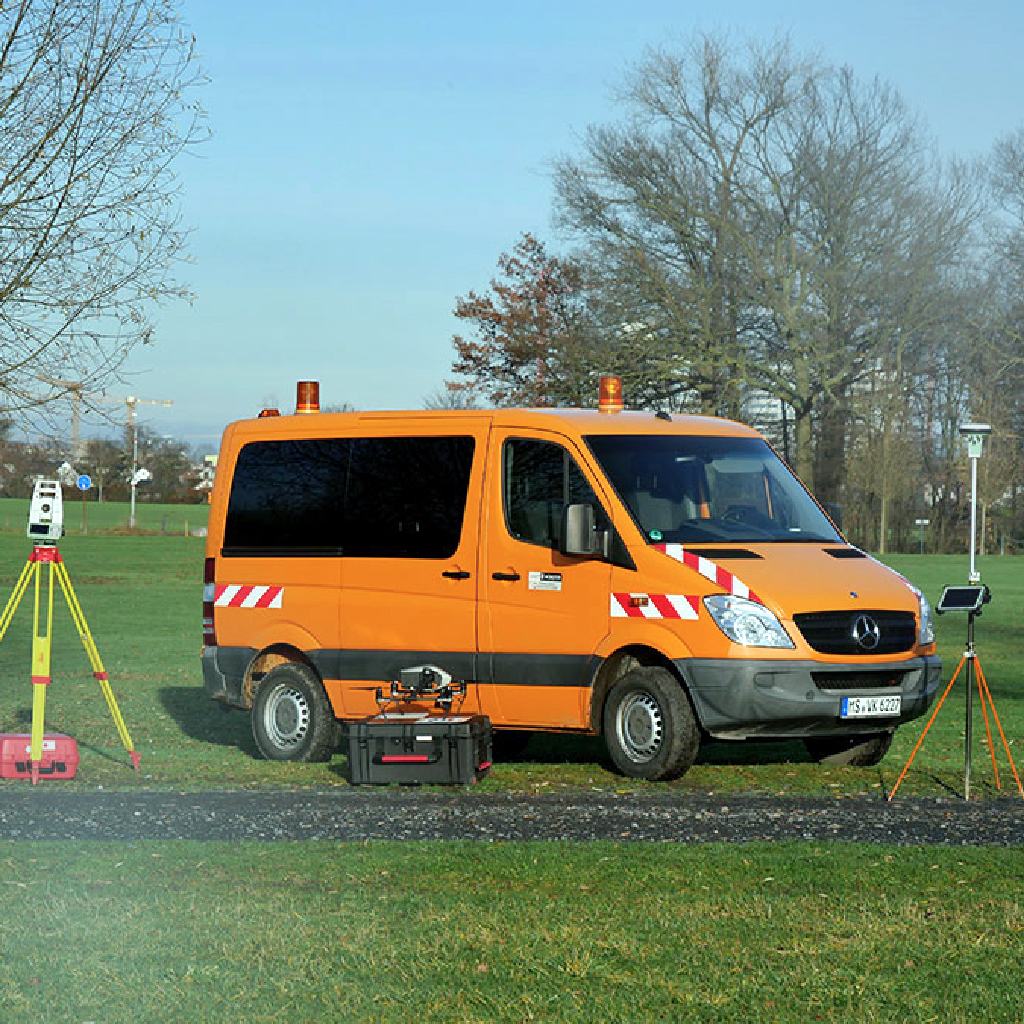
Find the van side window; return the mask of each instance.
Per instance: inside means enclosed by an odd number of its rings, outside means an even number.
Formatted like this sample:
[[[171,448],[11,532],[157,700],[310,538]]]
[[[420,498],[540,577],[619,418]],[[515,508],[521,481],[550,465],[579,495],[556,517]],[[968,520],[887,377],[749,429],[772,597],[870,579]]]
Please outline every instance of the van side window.
[[[449,558],[456,552],[461,535],[475,440],[470,437],[379,437],[354,439],[345,500],[343,553],[346,557]]]
[[[224,554],[292,554],[303,550],[339,555],[342,541],[340,517],[351,444],[347,439],[303,439],[247,443],[240,451],[233,476],[225,527]]]
[[[473,437],[372,437],[260,441],[246,444],[239,453],[234,474],[225,527],[224,555],[342,555],[348,557],[447,558],[456,552],[461,535],[474,448]]]
[[[511,536],[518,540],[552,548],[558,548],[564,506],[573,503],[586,503],[594,506],[600,525],[608,520],[595,493],[572,456],[559,444],[531,439],[508,439],[503,448],[503,497],[506,522]]]

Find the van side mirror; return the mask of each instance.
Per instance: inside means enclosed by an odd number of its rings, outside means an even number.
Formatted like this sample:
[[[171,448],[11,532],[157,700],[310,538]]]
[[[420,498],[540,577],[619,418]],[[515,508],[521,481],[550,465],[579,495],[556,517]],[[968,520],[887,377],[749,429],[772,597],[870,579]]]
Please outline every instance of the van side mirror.
[[[607,531],[599,531],[596,526],[596,515],[594,507],[589,504],[568,504],[563,509],[559,550],[564,555],[576,557],[608,558],[609,535]]]

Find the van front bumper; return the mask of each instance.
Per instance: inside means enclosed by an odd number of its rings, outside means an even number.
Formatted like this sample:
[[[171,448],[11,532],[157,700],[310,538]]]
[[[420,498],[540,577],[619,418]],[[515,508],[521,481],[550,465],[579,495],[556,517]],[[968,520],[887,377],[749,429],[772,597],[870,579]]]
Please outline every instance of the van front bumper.
[[[818,662],[679,659],[674,663],[685,681],[701,726],[713,737],[721,739],[778,738],[837,735],[871,734],[890,730],[925,713],[941,683],[941,660],[935,656],[922,656],[910,660],[870,664],[830,664]],[[840,717],[842,697],[886,695],[901,695],[901,713],[894,716],[844,719]]]

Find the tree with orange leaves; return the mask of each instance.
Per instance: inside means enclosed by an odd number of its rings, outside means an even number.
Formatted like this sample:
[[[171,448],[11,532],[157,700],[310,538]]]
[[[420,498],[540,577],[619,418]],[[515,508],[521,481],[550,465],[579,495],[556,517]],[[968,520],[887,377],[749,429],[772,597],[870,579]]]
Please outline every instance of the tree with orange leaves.
[[[585,300],[587,289],[583,267],[576,261],[550,256],[542,242],[525,232],[510,252],[502,254],[498,262],[500,276],[492,280],[488,293],[472,292],[456,301],[455,316],[472,324],[476,337],[453,336],[456,355],[452,370],[463,379],[446,382],[450,391],[469,395],[496,406],[539,406],[588,404],[600,368],[593,365],[594,333]]]

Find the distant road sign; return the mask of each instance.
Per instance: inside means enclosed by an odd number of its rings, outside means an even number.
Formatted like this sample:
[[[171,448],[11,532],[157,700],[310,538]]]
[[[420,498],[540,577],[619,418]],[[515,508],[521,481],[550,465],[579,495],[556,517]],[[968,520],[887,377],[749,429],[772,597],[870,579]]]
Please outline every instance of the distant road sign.
[[[77,486],[80,490],[85,491],[89,490],[91,488],[92,484],[91,478],[86,474],[82,474],[77,479]]]

